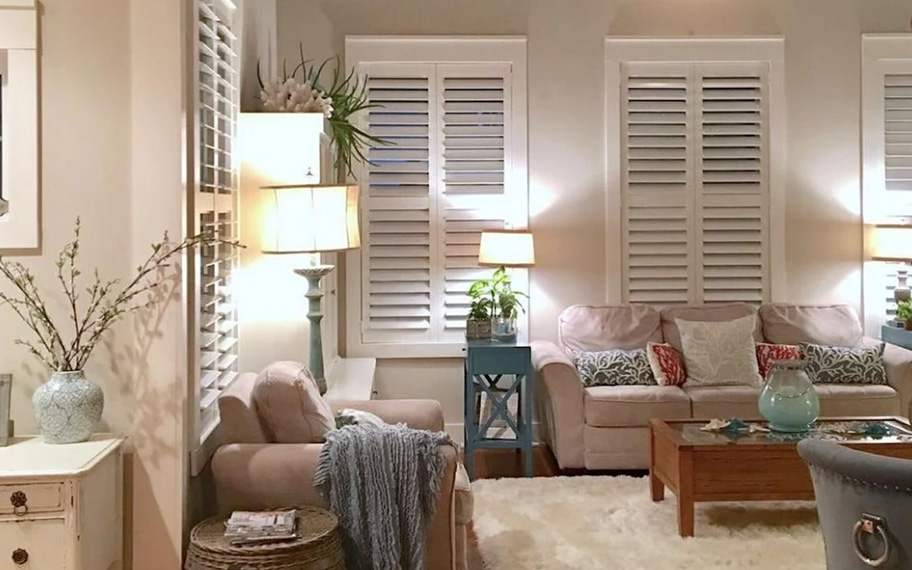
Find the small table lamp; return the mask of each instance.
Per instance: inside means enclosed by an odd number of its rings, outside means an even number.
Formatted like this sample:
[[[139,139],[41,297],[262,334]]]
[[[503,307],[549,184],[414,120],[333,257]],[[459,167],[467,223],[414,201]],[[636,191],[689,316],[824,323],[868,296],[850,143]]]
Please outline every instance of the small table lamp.
[[[535,263],[533,234],[525,230],[488,230],[481,233],[478,262],[479,266],[497,267],[501,270],[508,268],[523,268],[532,267]],[[492,336],[506,340],[516,338],[515,320],[511,325],[498,333],[496,323],[492,332]]]
[[[262,187],[271,194],[264,223],[262,251],[268,254],[281,254],[335,252],[359,248],[361,243],[359,225],[359,187],[355,185],[283,185]],[[309,286],[306,296],[309,302],[307,317],[310,322],[310,345],[309,368],[317,383],[322,395],[327,389],[324,373],[321,326],[323,315],[321,311],[322,291],[320,285],[321,279],[335,268],[331,265],[319,265],[315,263],[308,267],[294,269],[295,273],[306,278]]]

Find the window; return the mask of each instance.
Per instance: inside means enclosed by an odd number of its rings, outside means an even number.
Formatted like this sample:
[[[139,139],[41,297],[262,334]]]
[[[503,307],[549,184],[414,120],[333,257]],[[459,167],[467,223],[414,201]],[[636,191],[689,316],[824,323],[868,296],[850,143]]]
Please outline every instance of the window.
[[[619,236],[611,247],[621,247],[614,274],[619,276],[608,298],[625,302],[665,305],[740,302],[758,304],[773,298],[782,264],[782,214],[777,209],[781,184],[780,150],[773,146],[783,138],[776,135],[782,106],[781,79],[782,43],[776,40],[744,41],[716,41],[608,40],[606,47],[609,106],[608,113],[609,153],[616,153],[616,159],[609,158],[609,232]]]
[[[863,180],[863,216],[865,223],[909,223],[912,216],[912,34],[896,35],[864,35],[863,42],[862,96]],[[864,277],[866,331],[877,337],[885,315],[891,318],[895,312],[893,290],[897,282],[897,270],[910,268],[892,264],[866,264]]]
[[[347,338],[349,354],[393,357],[461,355],[468,304],[465,293],[474,280],[491,274],[491,269],[476,266],[481,230],[509,227],[526,228],[528,221],[526,158],[526,120],[525,39],[447,39],[349,38],[346,43],[346,60],[366,82],[370,102],[377,105],[364,118],[364,128],[392,143],[372,149],[358,177],[362,187],[362,249],[347,256],[347,305],[350,324]],[[517,286],[527,291],[527,274],[521,270],[516,276]]]
[[[238,182],[235,149],[238,106],[238,41],[233,31],[235,18],[239,16],[230,0],[197,0],[197,103],[195,176],[199,184],[192,201],[190,222],[197,232],[210,232],[222,240],[236,240],[238,236]],[[237,376],[237,350],[238,338],[237,311],[231,290],[232,280],[238,265],[238,253],[235,248],[215,244],[201,248],[193,273],[196,285],[191,311],[194,348],[191,354],[198,354],[192,377],[196,378],[194,399],[197,410],[196,431],[200,444],[205,442],[218,423],[217,397]]]
[[[35,248],[39,246],[38,173],[38,91],[37,45],[38,17],[34,2],[30,0],[18,0],[0,8],[0,27],[4,31],[0,39],[0,248]]]

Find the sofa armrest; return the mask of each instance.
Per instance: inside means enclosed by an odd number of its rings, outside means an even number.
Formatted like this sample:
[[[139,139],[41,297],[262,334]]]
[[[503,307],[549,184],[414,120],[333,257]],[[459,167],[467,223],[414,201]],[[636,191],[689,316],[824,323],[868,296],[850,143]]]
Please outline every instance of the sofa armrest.
[[[883,356],[886,369],[888,383],[900,394],[901,414],[908,418],[912,418],[912,351],[896,345],[885,344]]]
[[[536,377],[534,392],[545,438],[562,469],[573,469],[584,468],[584,452],[583,435],[585,423],[584,408],[584,387],[578,376],[577,371],[573,363],[562,350],[551,342],[535,341],[530,345]]]
[[[327,504],[313,484],[315,468],[323,444],[232,444],[219,447],[211,461],[219,513],[226,514],[234,510],[255,510],[302,505],[311,505],[328,509]],[[429,568],[454,569],[456,560],[455,483],[458,457],[456,449],[450,445],[441,446],[445,461],[435,515],[428,526],[427,558]]]
[[[368,412],[376,415],[389,424],[404,423],[414,429],[422,429],[432,431],[444,431],[444,418],[441,404],[435,400],[380,400],[358,401],[339,400],[329,401],[330,405],[334,412],[347,408]]]

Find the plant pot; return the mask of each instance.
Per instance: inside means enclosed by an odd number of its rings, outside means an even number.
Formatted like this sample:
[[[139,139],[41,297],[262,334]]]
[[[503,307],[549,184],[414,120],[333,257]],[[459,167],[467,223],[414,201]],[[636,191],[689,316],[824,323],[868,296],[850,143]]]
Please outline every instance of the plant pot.
[[[38,428],[46,443],[55,444],[77,443],[88,440],[101,418],[104,404],[104,393],[98,385],[86,379],[82,371],[54,372],[50,379],[36,390],[32,398],[33,410]]]
[[[905,330],[912,330],[912,320],[908,320],[903,323],[904,325]]]
[[[467,340],[481,340],[491,338],[492,326],[490,319],[479,320],[469,319],[466,322],[466,336]]]
[[[497,317],[491,321],[491,337],[498,340],[507,341],[515,340],[517,335],[517,324],[515,318],[509,318]]]

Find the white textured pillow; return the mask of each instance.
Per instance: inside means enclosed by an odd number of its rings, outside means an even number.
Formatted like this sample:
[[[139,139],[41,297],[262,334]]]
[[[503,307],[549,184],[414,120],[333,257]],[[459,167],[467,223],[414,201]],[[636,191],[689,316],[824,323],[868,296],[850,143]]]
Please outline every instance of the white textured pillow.
[[[681,335],[684,359],[688,377],[686,385],[694,386],[715,385],[758,385],[761,381],[755,351],[753,333],[757,318],[754,314],[745,317],[725,322],[701,322],[676,319],[676,324]]]

